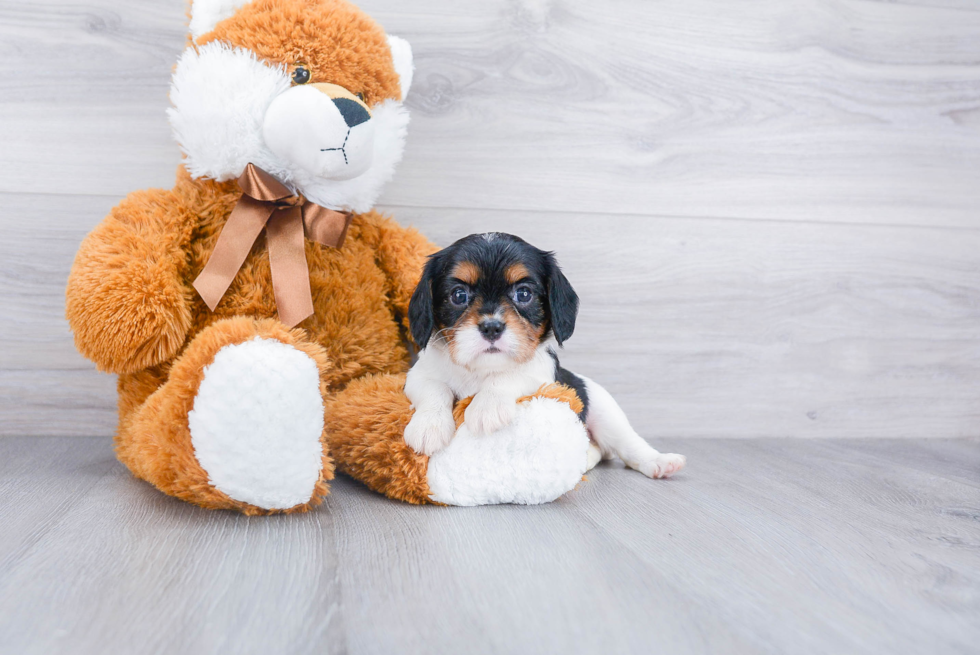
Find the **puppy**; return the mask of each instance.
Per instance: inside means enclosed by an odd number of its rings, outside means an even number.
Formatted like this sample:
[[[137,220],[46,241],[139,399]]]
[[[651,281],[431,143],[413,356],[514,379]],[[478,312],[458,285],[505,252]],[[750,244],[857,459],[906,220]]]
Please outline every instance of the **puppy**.
[[[430,455],[447,446],[456,432],[452,411],[454,400],[476,394],[465,412],[465,423],[477,434],[494,432],[515,419],[517,398],[536,392],[543,384],[559,382],[574,389],[584,405],[580,418],[585,423],[593,444],[590,450],[589,469],[601,458],[620,457],[628,466],[654,478],[670,476],[684,467],[686,459],[678,454],[660,454],[633,430],[620,407],[606,390],[590,379],[573,374],[560,366],[556,350],[574,331],[579,298],[557,264],[553,254],[538,249],[515,236],[499,233],[467,236],[429,258],[409,306],[410,330],[422,352],[408,374],[404,391],[416,410],[404,433],[405,442],[417,452]]]

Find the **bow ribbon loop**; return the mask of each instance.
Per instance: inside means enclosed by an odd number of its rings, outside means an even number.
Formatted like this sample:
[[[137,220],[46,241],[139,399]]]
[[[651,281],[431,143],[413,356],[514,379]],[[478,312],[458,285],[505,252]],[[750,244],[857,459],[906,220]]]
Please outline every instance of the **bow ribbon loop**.
[[[351,215],[319,206],[294,193],[266,172],[250,163],[238,180],[243,194],[229,216],[205,267],[192,284],[213,312],[240,269],[260,233],[265,229],[273,288],[280,320],[291,328],[314,313],[305,251],[304,238],[330,247],[341,248],[352,219]]]
[[[280,199],[274,202],[278,208],[301,207],[307,202],[303,196],[299,195],[293,195]]]

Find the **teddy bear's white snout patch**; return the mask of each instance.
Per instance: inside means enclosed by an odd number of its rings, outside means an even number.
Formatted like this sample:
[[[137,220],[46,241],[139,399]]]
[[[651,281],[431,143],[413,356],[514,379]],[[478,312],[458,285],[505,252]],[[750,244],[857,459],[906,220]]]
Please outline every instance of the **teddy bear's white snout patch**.
[[[346,97],[334,97],[312,85],[292,87],[278,96],[269,105],[263,121],[263,135],[267,146],[275,155],[314,176],[332,180],[349,180],[364,174],[373,164],[375,125],[369,110],[361,103]]]

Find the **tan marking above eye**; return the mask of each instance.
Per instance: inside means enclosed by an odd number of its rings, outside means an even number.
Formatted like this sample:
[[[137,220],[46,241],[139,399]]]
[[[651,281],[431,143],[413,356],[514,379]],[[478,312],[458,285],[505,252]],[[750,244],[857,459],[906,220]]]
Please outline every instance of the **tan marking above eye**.
[[[480,276],[479,268],[473,262],[465,261],[457,264],[453,269],[450,275],[454,278],[459,280],[471,286],[476,284]]]
[[[505,279],[508,284],[514,284],[531,276],[527,268],[520,263],[510,265],[505,271]]]

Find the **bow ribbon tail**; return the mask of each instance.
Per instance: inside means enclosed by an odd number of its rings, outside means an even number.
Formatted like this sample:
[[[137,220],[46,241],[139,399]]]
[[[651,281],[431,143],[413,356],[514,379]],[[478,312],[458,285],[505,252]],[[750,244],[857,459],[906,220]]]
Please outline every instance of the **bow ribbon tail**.
[[[302,217],[306,235],[309,239],[318,243],[338,249],[342,247],[352,220],[352,214],[329,209],[308,202],[303,205]]]
[[[235,206],[219,236],[212,254],[204,268],[192,284],[212,312],[214,310],[231,284],[273,211],[274,207],[246,195],[243,195]]]
[[[303,217],[301,208],[297,206],[277,209],[266,224],[266,230],[273,288],[280,321],[288,327],[293,327],[314,313],[305,248]]]

